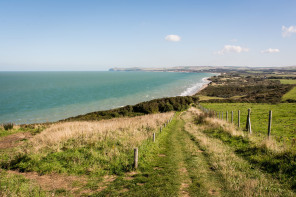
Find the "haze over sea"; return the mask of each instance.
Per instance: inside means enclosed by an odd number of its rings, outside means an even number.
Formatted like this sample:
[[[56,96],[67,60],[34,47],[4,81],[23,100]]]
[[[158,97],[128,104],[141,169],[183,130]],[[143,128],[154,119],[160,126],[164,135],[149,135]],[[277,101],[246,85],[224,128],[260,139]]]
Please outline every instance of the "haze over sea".
[[[110,109],[127,105],[132,105],[141,102],[158,98],[193,94],[207,82],[205,78],[215,75],[210,73],[183,73],[161,72],[110,72],[106,71],[102,72],[95,72],[0,72],[0,123],[11,122],[18,124],[31,123],[37,123],[50,121],[54,121],[94,111]]]

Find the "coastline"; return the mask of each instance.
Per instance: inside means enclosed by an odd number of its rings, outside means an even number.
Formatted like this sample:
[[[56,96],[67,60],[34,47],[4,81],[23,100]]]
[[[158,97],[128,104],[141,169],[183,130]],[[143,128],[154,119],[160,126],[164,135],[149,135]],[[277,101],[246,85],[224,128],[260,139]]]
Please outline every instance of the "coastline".
[[[202,87],[193,94],[187,96],[193,96],[197,94],[201,91],[207,87],[208,87],[208,85],[213,81],[208,80],[211,78],[210,77],[204,78],[201,80],[208,82],[203,85],[202,86]],[[220,73],[210,73],[212,74],[216,74],[213,76],[218,76],[222,74]]]
[[[201,91],[207,87],[208,87],[209,83],[208,84],[204,84],[197,92],[192,95],[189,96],[193,96],[197,94]]]
[[[197,94],[199,92],[207,87],[209,83],[211,83],[210,79],[209,81],[210,77],[206,77],[202,79],[202,83],[198,83],[191,87],[186,89],[185,91],[180,94],[180,96],[193,96]]]
[[[200,92],[202,90],[206,88],[211,82],[209,79],[211,78],[209,77],[201,79],[206,82],[199,90],[192,95],[189,96],[193,96]]]
[[[68,106],[58,111],[60,112],[55,114],[57,107],[49,109],[41,109],[33,113],[29,116],[24,118],[18,118],[12,117],[17,120],[10,119],[9,115],[2,116],[7,119],[2,121],[3,123],[8,122],[12,122],[17,125],[28,124],[39,124],[51,122],[57,122],[61,120],[77,116],[82,116],[93,112],[106,111],[115,109],[123,107],[127,105],[135,105],[143,102],[152,101],[150,100],[165,98],[182,96],[183,97],[189,96],[193,96],[206,87],[210,83],[209,79],[212,75],[204,75],[198,79],[192,78],[192,80],[187,83],[182,84],[182,83],[178,81],[173,84],[173,86],[168,86],[171,88],[170,95],[166,96],[164,92],[160,91],[155,91],[159,97],[151,97],[147,98],[147,94],[143,101],[140,101],[129,104],[130,103],[125,103],[105,109],[98,109],[92,110],[95,108],[89,108],[91,109],[85,107],[81,104],[76,103]],[[102,101],[106,104],[105,106],[110,105],[117,102],[112,102],[106,99]],[[95,106],[98,104],[95,102],[90,102],[90,106]],[[70,108],[74,113],[72,114],[67,114]],[[41,116],[36,116],[39,114],[46,114]],[[217,73],[210,73],[214,75],[212,76],[217,75]],[[76,113],[80,110],[83,113]],[[148,94],[153,93],[149,90]],[[129,98],[128,95],[125,97]],[[100,100],[100,105],[102,102]],[[47,110],[49,112],[44,112]]]

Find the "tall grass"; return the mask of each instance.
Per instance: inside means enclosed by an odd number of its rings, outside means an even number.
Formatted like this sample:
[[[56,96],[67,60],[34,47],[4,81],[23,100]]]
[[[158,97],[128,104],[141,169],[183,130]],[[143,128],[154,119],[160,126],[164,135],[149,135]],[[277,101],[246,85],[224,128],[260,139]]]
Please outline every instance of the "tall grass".
[[[46,129],[41,133],[32,138],[29,143],[32,147],[31,151],[37,152],[41,152],[49,149],[52,151],[60,151],[67,141],[71,139],[76,141],[71,143],[78,145],[102,142],[107,140],[111,140],[124,142],[124,146],[127,148],[136,146],[143,140],[147,138],[152,135],[153,131],[159,128],[163,124],[171,117],[173,113],[165,113],[163,114],[159,114],[147,115],[138,117],[130,118],[122,118],[107,120],[96,122],[72,122],[58,123],[51,126],[50,128]]]
[[[241,135],[241,131],[233,132],[231,127],[225,126],[229,124],[224,121],[207,118],[206,123],[204,124],[191,124],[191,121],[188,121],[189,118],[184,117],[187,121],[185,128],[195,139],[208,157],[214,171],[219,172],[224,180],[227,189],[242,196],[293,196],[293,188],[295,191],[295,182],[293,178],[295,173],[295,164],[293,156],[288,154],[276,153],[265,147],[260,147],[260,144],[255,144],[251,136],[245,135],[246,136]],[[198,113],[201,117],[204,114]],[[190,113],[193,114],[194,110]],[[219,122],[221,123],[219,127]]]
[[[36,171],[40,173],[46,173],[53,172],[73,174],[92,174],[121,173],[132,169],[132,150],[149,138],[151,138],[153,133],[163,124],[169,120],[172,116],[173,112],[169,113],[165,113],[148,115],[131,118],[120,118],[95,122],[72,122],[56,123],[30,139],[26,145],[20,148],[18,157],[6,164],[6,168],[15,168],[24,171]]]
[[[279,146],[274,139],[263,139],[255,135],[250,135],[245,132],[236,129],[232,124],[222,120],[218,119],[206,118],[206,124],[202,125],[202,132],[208,136],[221,140],[225,145],[229,146],[235,150],[235,153],[254,165],[259,167],[261,170],[271,174],[279,179],[283,183],[287,184],[291,189],[295,190],[296,186],[296,182],[295,178],[296,172],[296,152],[295,148]],[[199,116],[203,116],[205,114],[200,113]]]
[[[231,111],[235,112],[234,113],[234,120],[233,124],[237,126],[238,118],[238,110],[240,110],[240,118],[241,128],[245,127],[247,117],[248,109],[249,107],[251,110],[251,120],[252,126],[253,136],[257,136],[261,138],[261,141],[267,137],[268,125],[269,110],[272,110],[272,119],[271,136],[278,142],[282,145],[287,144],[285,145],[291,144],[291,140],[296,139],[296,134],[295,130],[296,126],[296,105],[292,103],[283,103],[274,105],[272,104],[265,104],[243,103],[214,103],[208,104],[208,103],[203,105],[203,107],[220,112],[224,112],[224,115],[227,110],[229,115],[228,122],[230,122],[231,116]]]

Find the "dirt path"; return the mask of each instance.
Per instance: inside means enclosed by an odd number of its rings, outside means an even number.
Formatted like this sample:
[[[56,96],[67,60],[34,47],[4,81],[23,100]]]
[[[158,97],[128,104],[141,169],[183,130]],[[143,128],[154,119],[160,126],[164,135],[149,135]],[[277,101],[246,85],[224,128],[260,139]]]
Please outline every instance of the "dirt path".
[[[31,133],[27,132],[23,132],[25,133],[17,133],[4,137],[0,139],[0,149],[3,149],[15,147],[20,145],[22,140],[31,138],[32,137]]]
[[[101,180],[96,183],[96,189],[92,190],[86,187],[89,182],[89,178],[84,176],[76,176],[61,174],[52,174],[40,175],[35,172],[21,172],[9,170],[8,169],[7,173],[11,175],[18,175],[23,176],[39,186],[43,191],[47,191],[53,195],[62,191],[63,191],[63,196],[77,196],[88,195],[93,193],[102,191],[108,187],[108,185],[112,183],[117,177],[113,175],[106,175],[101,178]]]
[[[58,174],[53,174],[43,175],[41,176],[37,174],[39,173],[33,172],[26,172],[22,173],[17,171],[13,171],[9,170],[8,173],[17,175],[21,175],[25,177],[38,183],[38,184],[41,188],[45,190],[50,191],[61,189],[63,189],[71,192],[72,193],[76,193],[80,188],[82,186],[86,184],[87,180],[86,178],[74,176],[70,176]]]
[[[68,191],[64,195],[70,194],[76,196],[86,195],[101,196],[177,196],[187,197],[208,196],[296,196],[293,192],[283,186],[270,175],[259,170],[237,155],[232,148],[225,144],[220,140],[212,137],[206,134],[205,130],[210,129],[215,122],[210,124],[196,125],[193,118],[202,113],[193,107],[191,109],[180,114],[160,133],[157,133],[155,142],[144,143],[139,149],[139,168],[135,171],[115,175],[110,175],[102,177],[97,177],[69,176],[57,174],[52,174],[40,176],[36,173],[30,172],[22,173],[14,171],[7,171],[11,174],[22,175],[28,179],[34,181],[43,189],[47,191],[58,190],[62,189]],[[25,137],[18,136],[9,137],[11,145]]]

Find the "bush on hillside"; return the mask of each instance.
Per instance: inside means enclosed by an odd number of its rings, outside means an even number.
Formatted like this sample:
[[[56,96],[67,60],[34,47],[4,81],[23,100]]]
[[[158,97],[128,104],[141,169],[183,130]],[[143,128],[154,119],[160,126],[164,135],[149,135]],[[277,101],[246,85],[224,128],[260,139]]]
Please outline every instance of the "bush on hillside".
[[[4,122],[3,127],[5,130],[9,130],[13,129],[14,124],[12,123],[5,123]]]
[[[128,105],[124,107],[119,108],[110,110],[94,112],[83,115],[81,115],[63,120],[64,121],[70,121],[95,120],[110,119],[116,117],[132,117],[140,115],[158,113],[162,113],[172,111],[179,111],[186,110],[191,104],[199,102],[198,101],[198,97],[184,96],[180,96],[176,97],[173,97],[157,99],[140,103],[132,106]]]

